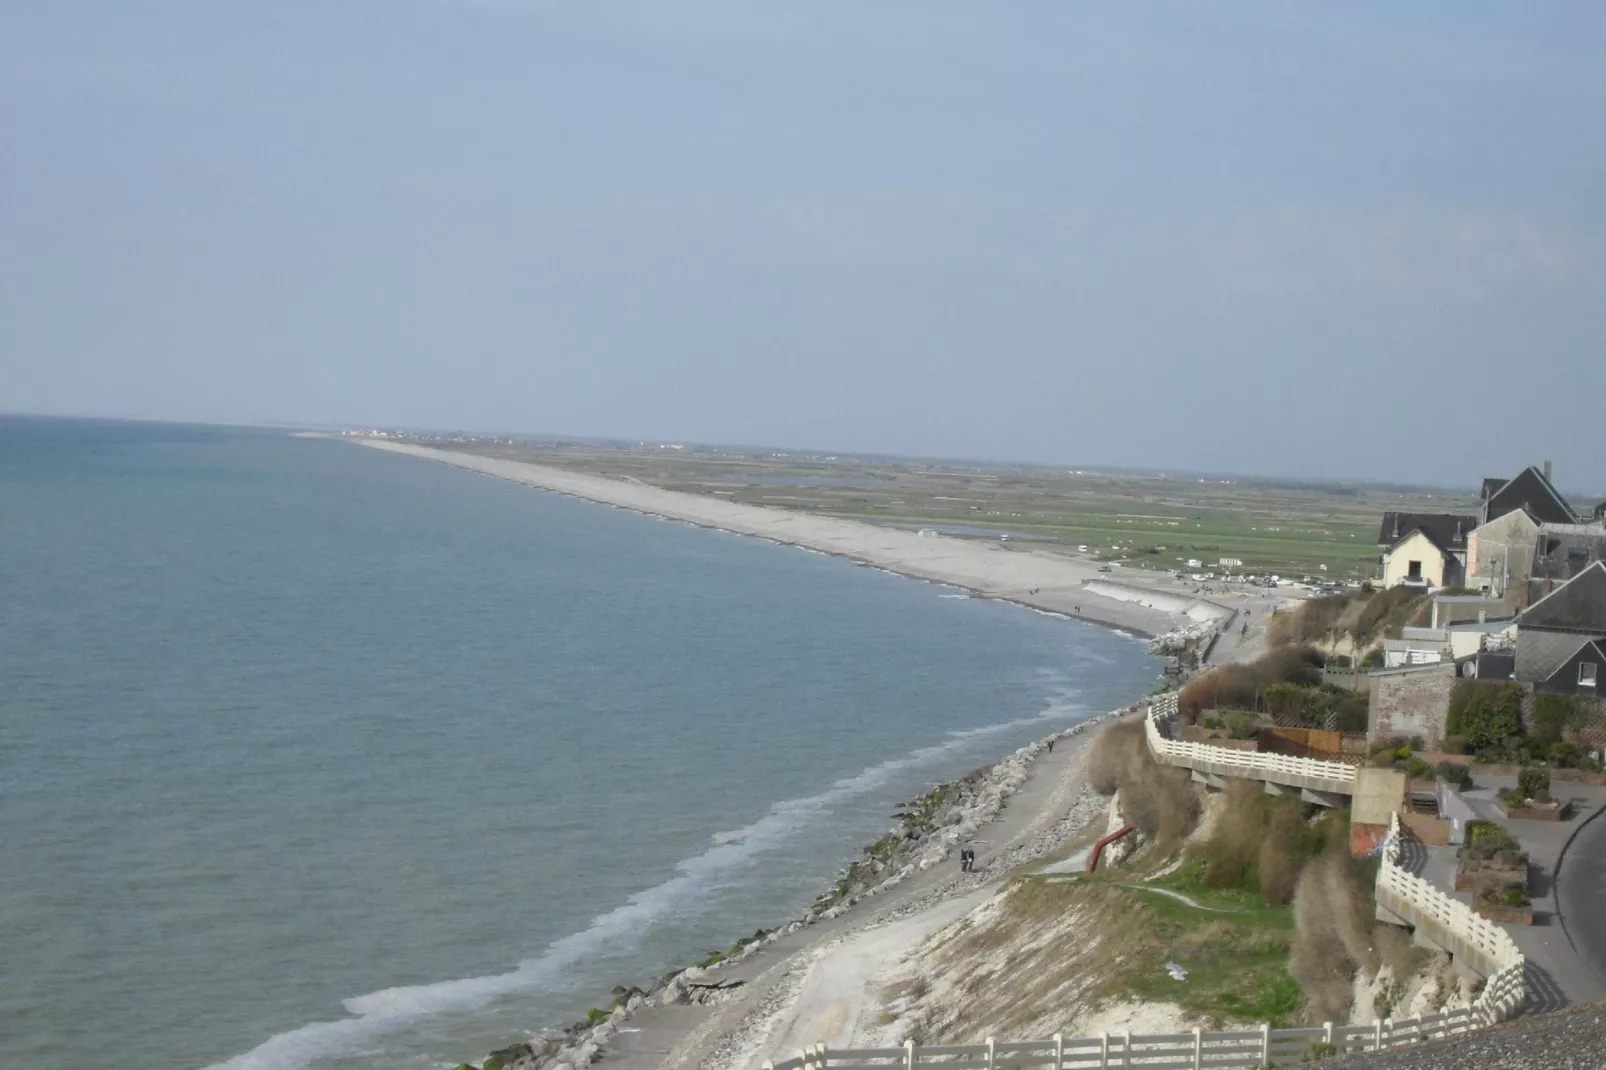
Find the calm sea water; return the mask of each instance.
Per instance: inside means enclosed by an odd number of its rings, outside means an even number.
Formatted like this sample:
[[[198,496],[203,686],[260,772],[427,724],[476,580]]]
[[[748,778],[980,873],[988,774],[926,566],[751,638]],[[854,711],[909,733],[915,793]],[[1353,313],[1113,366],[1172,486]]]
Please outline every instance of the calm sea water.
[[[797,914],[858,848],[884,831],[894,804],[1081,716],[1127,701],[1151,685],[1158,666],[1133,639],[786,548],[610,510],[408,458],[270,432],[0,417],[0,1066],[62,1066],[107,1049],[129,1070],[433,1067],[468,1059],[541,1027],[575,1020],[619,982],[643,982],[747,931]]]

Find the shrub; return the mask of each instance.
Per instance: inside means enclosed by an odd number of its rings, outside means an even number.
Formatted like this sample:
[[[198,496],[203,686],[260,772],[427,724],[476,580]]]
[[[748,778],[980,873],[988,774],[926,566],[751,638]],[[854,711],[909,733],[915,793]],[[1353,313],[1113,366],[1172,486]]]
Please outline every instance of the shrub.
[[[1576,744],[1566,741],[1560,741],[1551,746],[1548,757],[1553,764],[1563,768],[1575,767],[1580,763],[1581,753]]]
[[[1464,736],[1458,735],[1447,735],[1443,742],[1442,749],[1445,754],[1462,755],[1467,754],[1467,742]]]
[[[1433,773],[1434,767],[1419,758],[1413,757],[1407,762],[1405,772],[1412,778],[1424,778]]]
[[[1335,841],[1347,842],[1347,821],[1326,819],[1310,824],[1304,818],[1304,804],[1293,796],[1268,797],[1256,782],[1234,779],[1227,786],[1225,808],[1209,840],[1195,852],[1205,862],[1199,880],[1208,887],[1258,890],[1269,903],[1291,902],[1304,866]]]
[[[1446,727],[1447,735],[1464,737],[1467,745],[1476,751],[1501,745],[1508,739],[1519,734],[1523,688],[1518,684],[1467,679],[1457,682],[1452,691],[1448,709]]]
[[[1458,790],[1466,790],[1471,784],[1471,772],[1465,765],[1447,761],[1441,761],[1434,768],[1435,775],[1443,779]]]
[[[1393,768],[1396,760],[1393,750],[1381,750],[1373,753],[1368,760],[1370,767],[1385,769]]]
[[[1520,845],[1514,836],[1502,826],[1492,821],[1484,820],[1471,820],[1465,824],[1463,853],[1466,857],[1476,860],[1488,860],[1504,854],[1520,853]]]
[[[1567,729],[1575,725],[1582,717],[1581,705],[1574,696],[1547,694],[1541,694],[1534,697],[1527,727],[1529,734],[1548,747],[1561,741]]]
[[[1550,773],[1544,768],[1533,767],[1520,770],[1518,776],[1518,790],[1522,797],[1542,802],[1549,801]]]

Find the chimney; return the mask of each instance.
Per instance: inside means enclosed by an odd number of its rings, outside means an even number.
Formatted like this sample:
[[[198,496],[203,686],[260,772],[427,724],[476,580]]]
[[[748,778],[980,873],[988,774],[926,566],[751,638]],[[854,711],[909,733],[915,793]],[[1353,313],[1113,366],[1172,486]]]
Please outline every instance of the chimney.
[[[1547,483],[1551,481],[1553,468],[1552,461],[1547,459],[1543,461],[1542,470],[1543,475]]]

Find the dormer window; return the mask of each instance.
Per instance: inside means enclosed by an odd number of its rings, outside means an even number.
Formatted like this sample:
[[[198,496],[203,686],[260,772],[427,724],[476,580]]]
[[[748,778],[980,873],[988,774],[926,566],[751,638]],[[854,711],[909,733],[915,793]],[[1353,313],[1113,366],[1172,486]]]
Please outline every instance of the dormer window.
[[[1579,687],[1588,687],[1593,688],[1597,686],[1598,665],[1594,662],[1582,662],[1579,666],[1578,683]]]

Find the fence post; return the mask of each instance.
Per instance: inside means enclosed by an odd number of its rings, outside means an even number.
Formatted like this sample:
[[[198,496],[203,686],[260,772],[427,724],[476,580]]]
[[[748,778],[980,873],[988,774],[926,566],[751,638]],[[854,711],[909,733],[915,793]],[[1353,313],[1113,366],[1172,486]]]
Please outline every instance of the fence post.
[[[1260,1060],[1263,1065],[1271,1066],[1271,1028],[1269,1023],[1261,1023],[1261,1056]]]
[[[1202,1032],[1201,1027],[1196,1026],[1193,1030],[1193,1066],[1194,1070],[1202,1070],[1203,1066],[1202,1059]]]
[[[1374,1028],[1373,1051],[1382,1051],[1383,1021],[1380,1019],[1375,1022]]]
[[[1341,1054],[1336,1051],[1334,1023],[1328,1021],[1323,1024],[1324,1033],[1323,1036],[1323,1042],[1328,1046],[1334,1048],[1334,1054]]]
[[[1109,1063],[1109,1036],[1107,1031],[1103,1031],[1100,1036],[1100,1066],[1101,1070],[1107,1070]],[[1062,1065],[1057,1059],[1056,1070],[1062,1070]],[[1057,1034],[1056,1039],[1061,1039]]]
[[[987,1051],[986,1056],[986,1066],[987,1070],[995,1070],[996,1066],[996,1045],[995,1038],[988,1036],[986,1040]]]
[[[915,1041],[910,1038],[905,1040],[904,1045],[904,1062],[905,1070],[914,1070],[916,1063]]]
[[[1394,1043],[1394,1036],[1393,1038],[1394,1029],[1392,1017],[1383,1020],[1383,1031],[1386,1035],[1388,1040],[1389,1046],[1392,1047]]]
[[[1056,1032],[1053,1037],[1055,1048],[1055,1060],[1054,1064],[1055,1070],[1063,1070],[1064,1062],[1064,1038],[1063,1033]]]
[[[1129,1070],[1130,1066],[1131,1038],[1131,1031],[1129,1029],[1124,1031],[1123,1037],[1122,1054],[1122,1070]]]

